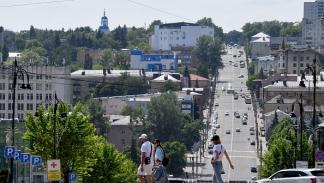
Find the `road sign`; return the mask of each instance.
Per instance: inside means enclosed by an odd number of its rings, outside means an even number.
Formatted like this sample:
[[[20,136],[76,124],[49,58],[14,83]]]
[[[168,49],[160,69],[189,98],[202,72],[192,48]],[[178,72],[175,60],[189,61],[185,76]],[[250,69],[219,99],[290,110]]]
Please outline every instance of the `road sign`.
[[[4,149],[4,157],[7,158],[13,158],[14,156],[14,155],[16,148],[15,146],[5,146]]]
[[[48,181],[60,181],[61,179],[61,171],[60,160],[48,160],[47,163],[48,179]]]
[[[308,161],[296,161],[296,168],[303,168],[307,169],[308,167]]]
[[[21,153],[20,159],[21,163],[29,163],[30,161],[30,154],[28,153]]]
[[[20,160],[21,154],[22,152],[20,150],[16,150],[14,154],[14,160]]]
[[[77,174],[73,172],[70,172],[69,175],[69,181],[76,181],[77,179]]]
[[[324,159],[324,151],[317,151],[315,154],[315,156],[316,160],[323,161]]]
[[[42,160],[40,156],[34,156],[36,155],[32,156],[32,164],[33,166],[37,166],[41,164],[42,162]]]

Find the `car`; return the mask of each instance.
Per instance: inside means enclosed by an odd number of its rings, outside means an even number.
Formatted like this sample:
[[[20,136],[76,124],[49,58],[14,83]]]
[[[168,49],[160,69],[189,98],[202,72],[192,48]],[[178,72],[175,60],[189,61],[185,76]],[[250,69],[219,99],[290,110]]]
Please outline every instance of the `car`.
[[[232,132],[230,130],[225,130],[227,131],[224,133],[229,134]]]
[[[254,131],[254,127],[252,125],[250,128],[250,131]]]
[[[222,90],[223,91],[225,91],[225,87],[223,85]]]
[[[236,128],[236,132],[240,132],[240,128]]]
[[[219,106],[219,103],[215,103],[215,106]]]
[[[247,114],[246,112],[242,115],[247,116],[248,116],[248,112]]]
[[[255,141],[254,140],[250,142],[250,145],[255,145]]]
[[[209,144],[208,147],[208,149],[213,149],[214,145],[213,144]]]
[[[244,75],[240,75],[240,76],[237,77],[239,78],[244,78]]]
[[[208,154],[212,155],[213,153],[213,149],[208,149]]]
[[[238,100],[238,95],[236,94],[234,94],[234,100]]]
[[[238,55],[233,55],[234,58],[238,57],[236,56]]]
[[[242,125],[247,125],[247,120],[243,118],[242,121]]]
[[[256,173],[257,173],[257,168],[255,167],[251,167],[251,172]]]
[[[265,127],[263,125],[261,128],[260,126],[260,131],[265,131]]]
[[[234,67],[238,67],[238,64],[236,63],[235,62]]]
[[[255,132],[254,131],[250,131],[250,135],[255,135]]]
[[[220,124],[216,124],[215,126],[216,128],[220,128]]]
[[[240,118],[240,114],[238,112],[234,112],[234,116],[237,118]]]
[[[227,112],[226,111],[225,116],[229,116],[229,112]]]
[[[217,120],[213,120],[212,123],[215,124],[217,123]]]
[[[280,182],[287,183],[285,182],[290,183],[290,182],[295,183],[308,183],[324,182],[324,172],[322,169],[318,169],[314,168],[315,169],[286,169],[280,170],[275,173],[268,178],[262,179],[257,181],[257,183],[282,183]]]
[[[261,131],[261,137],[265,137],[265,131]]]

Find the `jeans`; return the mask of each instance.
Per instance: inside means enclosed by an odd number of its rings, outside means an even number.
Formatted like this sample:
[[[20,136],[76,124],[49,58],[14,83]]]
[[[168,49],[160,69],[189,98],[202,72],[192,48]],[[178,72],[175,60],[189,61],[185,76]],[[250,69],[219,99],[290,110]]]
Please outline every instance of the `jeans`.
[[[221,176],[222,166],[222,161],[217,161],[217,162],[212,164],[214,172],[213,178],[213,182],[216,183],[224,183],[224,182]]]

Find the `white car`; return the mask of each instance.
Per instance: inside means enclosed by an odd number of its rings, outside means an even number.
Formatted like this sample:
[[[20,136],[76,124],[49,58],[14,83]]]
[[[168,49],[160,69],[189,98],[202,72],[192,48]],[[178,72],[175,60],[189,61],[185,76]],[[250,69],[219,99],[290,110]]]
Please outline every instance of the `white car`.
[[[257,183],[319,183],[324,182],[324,171],[320,169],[284,169],[286,170],[281,170],[277,172],[268,178],[257,181]]]
[[[227,112],[226,111],[225,116],[229,116],[229,112]]]
[[[216,124],[215,126],[216,128],[220,128],[220,124]]]
[[[225,87],[222,87],[222,91],[225,91]]]

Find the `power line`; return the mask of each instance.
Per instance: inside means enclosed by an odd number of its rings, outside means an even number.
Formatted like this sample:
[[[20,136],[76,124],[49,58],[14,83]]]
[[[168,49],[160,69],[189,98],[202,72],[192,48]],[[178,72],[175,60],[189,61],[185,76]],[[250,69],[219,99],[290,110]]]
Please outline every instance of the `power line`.
[[[129,2],[130,2],[139,6],[141,6],[157,11],[161,13],[176,17],[182,19],[187,20],[192,22],[196,22],[194,20],[178,15],[164,10],[150,6],[146,4],[141,3],[133,0],[125,0]]]
[[[29,6],[34,5],[49,4],[60,3],[67,2],[71,2],[76,0],[54,0],[52,1],[37,2],[23,3],[16,4],[6,5],[0,5],[0,8],[4,8],[17,7]]]

